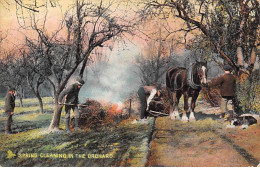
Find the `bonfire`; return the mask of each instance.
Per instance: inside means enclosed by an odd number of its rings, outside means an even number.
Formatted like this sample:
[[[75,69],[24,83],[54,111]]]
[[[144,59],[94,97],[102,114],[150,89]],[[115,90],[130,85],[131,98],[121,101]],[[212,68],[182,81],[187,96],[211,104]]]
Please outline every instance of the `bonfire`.
[[[111,103],[103,101],[100,102],[92,99],[86,99],[86,102],[83,104],[81,104],[79,110],[81,114],[80,115],[79,125],[85,128],[98,127],[102,126],[103,125],[116,124],[120,122],[121,120],[127,118],[124,116],[122,116],[123,108],[122,110],[123,106],[121,103]]]

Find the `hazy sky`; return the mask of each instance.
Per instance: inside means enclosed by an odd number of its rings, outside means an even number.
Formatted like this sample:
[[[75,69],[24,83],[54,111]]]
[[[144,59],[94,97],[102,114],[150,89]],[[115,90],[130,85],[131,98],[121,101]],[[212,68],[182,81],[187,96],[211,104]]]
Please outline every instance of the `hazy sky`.
[[[22,27],[30,27],[30,14],[31,12],[23,8],[23,10],[12,0],[0,0],[0,36],[4,37],[7,35],[5,42],[1,44],[2,48],[8,48],[6,47],[12,48],[18,45],[23,44],[24,40],[24,34],[29,35],[33,37],[34,32],[32,32],[27,29],[23,29]],[[39,11],[34,13],[38,19],[43,19],[47,11],[46,29],[50,32],[57,30],[60,22],[61,24],[62,17],[68,9],[71,9],[73,5],[75,5],[76,0],[38,0],[36,5],[40,7],[36,9]],[[137,10],[137,6],[136,3],[140,3],[142,0],[131,0],[131,2],[127,0],[113,0],[114,1],[120,2],[120,6],[111,6],[116,7],[119,14],[128,16],[128,18],[135,14],[133,11]],[[155,22],[144,27],[144,31],[150,32],[156,30],[160,24],[156,20]],[[170,24],[172,28],[181,27],[178,20],[173,20]],[[34,0],[23,0],[24,4],[29,4],[33,5]],[[85,2],[99,3],[101,2],[98,0],[89,0]],[[112,0],[102,0],[104,5]],[[139,42],[144,43],[135,36],[135,40]],[[47,5],[47,8],[46,8],[42,5]],[[143,35],[142,34],[143,38],[148,38]],[[56,7],[51,7],[52,5]]]
[[[32,12],[24,8],[21,10],[20,6],[15,3],[14,0],[0,0],[0,36],[6,37],[5,42],[1,44],[3,48],[9,47],[11,48],[24,42],[24,34],[33,36],[33,32],[32,32],[27,29],[23,29],[22,27],[30,27],[30,16]],[[43,19],[47,11],[46,29],[51,32],[56,30],[61,22],[63,16],[67,10],[72,8],[75,4],[76,0],[41,0],[37,0],[37,5],[40,8],[36,8],[39,12],[34,13],[38,19]],[[119,9],[117,10],[126,13],[128,7],[133,6],[129,3],[125,4],[122,0],[118,2],[120,2],[123,9]],[[24,4],[31,5],[33,5],[34,0],[23,0]],[[100,3],[100,0],[88,0],[94,3]],[[110,0],[103,0],[102,3],[106,5]],[[46,8],[42,5],[47,5],[47,8]],[[51,5],[50,1],[53,3]],[[52,7],[52,5],[55,6],[56,7]]]

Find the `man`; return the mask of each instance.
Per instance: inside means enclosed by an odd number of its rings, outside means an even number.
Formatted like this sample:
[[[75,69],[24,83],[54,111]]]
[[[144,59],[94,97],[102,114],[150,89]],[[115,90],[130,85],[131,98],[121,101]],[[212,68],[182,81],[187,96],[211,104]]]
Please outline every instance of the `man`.
[[[7,118],[6,126],[5,127],[5,135],[10,135],[12,133],[11,130],[12,117],[14,112],[15,104],[15,90],[16,92],[15,88],[11,87],[5,97],[5,108],[4,106],[5,115]]]
[[[155,95],[160,96],[160,85],[152,85],[148,86],[141,86],[138,91],[138,94],[141,105],[140,112],[140,118],[141,120],[146,119],[149,114],[147,111],[149,109],[149,105],[151,101],[155,96]]]
[[[228,114],[228,112],[227,105],[230,100],[232,101],[232,108],[234,111],[234,103],[235,87],[236,81],[235,77],[231,74],[232,68],[232,67],[228,65],[224,65],[224,74],[219,77],[216,78],[209,82],[208,82],[207,86],[210,87],[211,87],[215,86],[220,85],[220,90],[222,98],[221,105],[221,111],[225,113],[223,114]],[[222,115],[219,117],[222,118]]]
[[[65,124],[66,130],[69,134],[70,133],[72,132],[69,130],[70,112],[71,108],[74,112],[75,120],[75,127],[74,131],[79,130],[79,126],[78,126],[80,115],[78,108],[78,96],[80,89],[84,83],[84,81],[79,78],[77,80],[76,78],[76,83],[75,83],[70,86],[64,91],[61,94],[59,98],[59,103],[65,105],[65,110],[66,114],[65,119]],[[65,103],[62,103],[63,99],[66,94],[66,98]]]

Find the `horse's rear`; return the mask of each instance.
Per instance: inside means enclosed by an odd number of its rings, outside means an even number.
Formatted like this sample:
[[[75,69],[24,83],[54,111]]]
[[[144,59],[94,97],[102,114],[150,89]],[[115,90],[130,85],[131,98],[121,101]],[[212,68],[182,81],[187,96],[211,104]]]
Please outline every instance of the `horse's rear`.
[[[182,67],[175,67],[177,68],[172,68],[167,71],[166,76],[166,86],[170,100],[170,115],[171,119],[180,119],[178,111],[178,106],[179,100],[182,94],[182,90],[184,87],[186,83],[185,82],[186,69]]]
[[[166,76],[166,85],[168,92],[171,91],[169,92],[173,92],[180,89],[178,87],[179,83],[180,84],[179,82],[181,81],[175,81],[176,76],[179,76],[177,75],[181,73],[181,72],[186,70],[185,68],[181,67],[175,67],[177,68],[172,68],[167,71]]]

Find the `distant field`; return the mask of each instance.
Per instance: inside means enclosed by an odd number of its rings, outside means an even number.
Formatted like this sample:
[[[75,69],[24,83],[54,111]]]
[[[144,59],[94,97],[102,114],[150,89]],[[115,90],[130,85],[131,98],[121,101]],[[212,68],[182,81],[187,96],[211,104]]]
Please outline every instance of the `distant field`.
[[[24,113],[32,113],[39,112],[39,104],[37,98],[26,98],[28,99],[23,99],[23,103],[24,107],[20,107],[20,104],[18,99],[16,99],[16,101],[15,114]],[[51,97],[45,97],[43,98],[42,98],[44,106],[44,110],[47,112],[49,112],[53,110],[52,106],[53,102],[53,98]],[[0,98],[0,115],[2,115],[5,102],[5,100],[4,98]]]
[[[31,105],[38,104],[38,102],[37,98],[25,98],[27,99],[23,99],[23,104],[26,105]],[[44,104],[49,103],[53,103],[53,98],[51,97],[43,97],[42,99]],[[0,108],[4,107],[5,100],[4,98],[0,98]],[[16,98],[16,105],[19,106],[19,100],[20,99]]]
[[[50,97],[45,97],[44,99],[43,97],[43,102],[44,114],[42,115],[39,114],[39,110],[40,110],[39,106],[38,101],[36,98],[32,98],[26,99],[23,100],[24,106],[22,107],[19,106],[19,102],[20,101],[16,100],[16,106],[14,112],[13,121],[16,123],[13,123],[12,128],[15,133],[25,131],[36,128],[44,127],[49,125],[52,117],[53,109],[52,98]],[[3,115],[4,109],[3,111],[4,103],[4,98],[0,98],[0,106],[1,104],[0,111],[0,132],[4,133],[5,119],[6,119]]]

